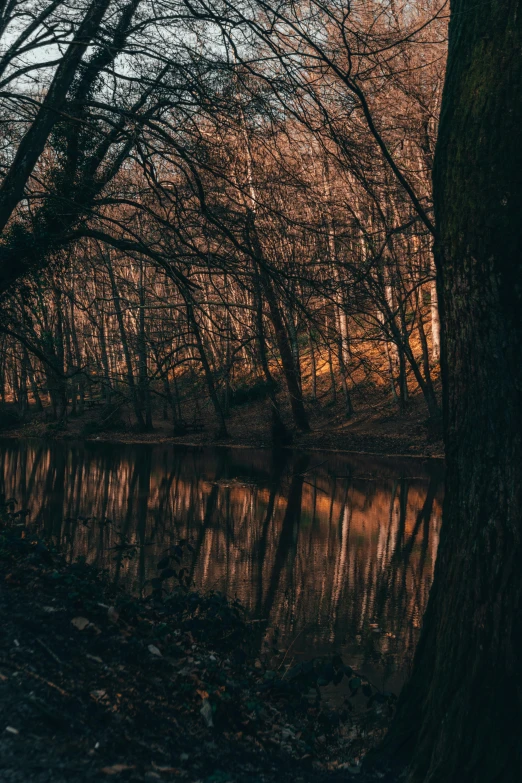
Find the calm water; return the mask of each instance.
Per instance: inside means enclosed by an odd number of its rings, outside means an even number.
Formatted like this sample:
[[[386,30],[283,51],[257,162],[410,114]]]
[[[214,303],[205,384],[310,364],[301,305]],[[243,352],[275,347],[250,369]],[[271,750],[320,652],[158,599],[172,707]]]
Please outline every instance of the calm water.
[[[198,588],[219,590],[240,599],[255,618],[267,620],[267,632],[260,645],[287,653],[286,660],[338,652],[389,689],[399,689],[410,664],[432,578],[441,520],[442,480],[440,464],[331,454],[282,453],[237,449],[205,449],[136,445],[83,444],[0,440],[0,491],[30,510],[30,519],[58,541],[72,559],[82,554],[90,562],[108,568],[114,578],[138,593],[145,579],[157,575],[156,566],[166,547],[186,537],[196,549],[188,565]],[[123,541],[136,546],[126,555],[112,548]]]

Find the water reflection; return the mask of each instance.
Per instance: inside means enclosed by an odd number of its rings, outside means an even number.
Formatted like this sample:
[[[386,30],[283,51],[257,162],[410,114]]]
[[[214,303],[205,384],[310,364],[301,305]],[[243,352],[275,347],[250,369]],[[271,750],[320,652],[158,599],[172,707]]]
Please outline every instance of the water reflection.
[[[402,462],[340,455],[299,454],[229,449],[182,449],[173,447],[4,441],[0,443],[0,490],[31,511],[30,519],[61,543],[71,558],[83,554],[88,561],[110,569],[113,576],[135,591],[156,572],[156,565],[166,547],[185,537],[191,540],[196,551],[190,570],[198,588],[217,589],[241,600],[257,618],[267,618],[269,631],[264,644],[294,656],[340,652],[390,688],[399,687],[412,655],[432,579],[440,526],[442,485],[440,467],[407,460]],[[111,550],[123,540],[138,545],[130,560],[124,551]]]

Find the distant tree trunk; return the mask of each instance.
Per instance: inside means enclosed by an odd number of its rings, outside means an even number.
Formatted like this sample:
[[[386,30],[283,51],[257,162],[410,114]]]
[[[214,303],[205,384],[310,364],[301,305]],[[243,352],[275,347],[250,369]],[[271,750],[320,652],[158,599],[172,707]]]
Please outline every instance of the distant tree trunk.
[[[66,364],[67,373],[71,380],[69,387],[71,410],[71,416],[77,416],[77,396],[76,381],[73,374],[75,365],[74,358],[72,353],[71,338],[71,331],[72,325],[69,321],[67,313],[67,308],[64,308],[63,318],[64,320],[64,328]]]
[[[105,330],[105,318],[102,310],[98,309],[97,329],[99,337],[100,352],[100,356],[104,377],[102,392],[107,402],[110,402],[112,395],[112,387],[106,337]]]
[[[293,354],[272,283],[265,270],[261,270],[261,277],[262,288],[268,303],[273,326],[287,386],[294,422],[299,429],[306,432],[310,429],[306,412],[304,406],[299,380],[299,375],[295,363]]]
[[[337,394],[335,374],[334,370],[333,361],[333,357],[331,347],[331,334],[329,329],[329,325],[328,316],[326,316],[325,325],[325,330],[327,335],[328,347],[328,360],[330,379],[331,386],[332,392],[332,401],[334,405],[337,400]]]
[[[310,360],[311,384],[311,398],[314,403],[317,402],[317,373],[316,360],[313,341],[312,332],[310,328],[308,331],[309,344]]]
[[[431,420],[436,420],[440,418],[440,410],[431,380],[427,381],[423,376],[417,361],[416,360],[411,347],[404,317],[402,317],[402,322],[400,330],[393,317],[390,319],[389,324],[393,337],[396,342],[399,353],[399,383],[401,395],[401,402],[407,399],[408,395],[406,368],[406,359],[412,370],[416,380],[424,396],[428,409]]]
[[[85,391],[85,377],[81,369],[82,361],[82,357],[78,337],[76,326],[75,316],[74,299],[71,297],[71,337],[74,350],[75,363],[77,368],[80,372],[78,380],[79,406],[79,411],[80,415],[83,414],[84,409]]]
[[[260,274],[262,288],[268,303],[277,345],[281,359],[289,396],[294,422],[299,429],[306,432],[310,429],[307,415],[305,410],[299,381],[299,377],[291,347],[279,307],[276,295],[271,281],[266,270],[261,269]]]
[[[348,320],[341,283],[340,274],[337,264],[335,264],[333,270],[338,289],[335,295],[336,309],[336,318],[338,326],[342,357],[341,357],[343,366],[347,367],[350,359],[350,348],[348,330]]]
[[[150,432],[153,428],[152,417],[151,399],[148,374],[148,357],[146,337],[145,310],[146,302],[144,282],[144,268],[143,259],[140,258],[139,306],[137,343],[138,351],[139,373],[139,391],[142,409],[145,409],[145,429]]]
[[[195,316],[192,303],[187,303],[187,312],[188,320],[194,334],[209,393],[219,424],[218,437],[223,438],[228,438],[228,432],[223,411],[215,384],[214,379],[201,334],[200,328]]]
[[[5,386],[6,376],[7,362],[6,343],[6,339],[4,334],[1,341],[0,362],[0,398],[3,405],[5,402],[5,393],[6,389]]]
[[[399,402],[401,411],[404,411],[409,397],[406,366],[405,353],[400,343],[398,349],[399,373]]]
[[[342,335],[338,334],[338,358],[343,392],[345,400],[345,412],[346,418],[351,418],[354,412],[353,406],[347,380],[347,369],[344,361],[345,353],[343,347]]]
[[[338,262],[335,233],[331,205],[331,188],[329,167],[326,156],[323,161],[323,186],[324,202],[323,213],[326,227],[328,256],[332,266],[332,276],[336,283],[336,289],[334,297],[335,305],[334,313],[341,343],[341,353],[340,364],[345,367],[348,365],[350,357],[348,330],[348,322],[345,305],[345,300],[341,275]]]
[[[225,332],[226,336],[225,341],[225,346],[224,369],[223,367],[224,376],[223,407],[225,416],[228,416],[230,412],[231,386],[230,381],[232,371],[231,362],[231,343],[232,339],[230,317],[230,311],[227,306],[225,320]]]
[[[256,277],[268,304],[278,349],[280,355],[291,406],[294,422],[299,429],[306,432],[310,430],[308,419],[305,409],[299,379],[299,371],[296,367],[291,347],[272,282],[265,265],[262,245],[257,231],[256,220],[257,199],[253,181],[253,164],[250,146],[250,142],[243,114],[241,114],[241,123],[245,146],[247,169],[247,180],[249,191],[249,199],[245,201],[246,219],[246,234],[252,253],[252,259],[256,268]],[[282,423],[281,417],[273,409],[274,423]]]
[[[449,56],[434,169],[434,198],[438,234],[435,248],[442,333],[441,357],[447,471],[443,521],[435,578],[409,684],[403,689],[396,719],[380,753],[409,767],[409,783],[513,783],[522,779],[522,363],[522,145],[519,138],[522,125],[522,0],[486,0],[478,5],[472,0],[453,0],[449,37]]]
[[[177,381],[177,377],[175,371],[173,373],[173,379],[175,395],[176,408],[177,412],[177,416],[174,416],[174,421],[179,420],[181,423],[183,420],[183,416],[181,406],[181,401]]]
[[[287,303],[286,317],[287,329],[290,340],[296,375],[301,393],[302,395],[302,381],[301,374],[300,353],[297,328],[294,319],[294,315],[289,305]]]
[[[174,427],[174,432],[179,431],[181,423],[178,417],[178,409],[174,398],[171,389],[168,376],[168,372],[166,369],[163,374],[163,381],[165,397],[172,414],[172,419]],[[168,414],[166,408],[164,411],[164,419],[168,420]]]
[[[62,303],[62,294],[60,289],[55,285],[53,288],[53,296],[55,309],[56,323],[53,349],[56,371],[52,373],[52,385],[54,396],[55,416],[60,420],[65,420],[67,416],[68,395],[67,384],[64,374],[65,370],[65,353],[64,330]]]
[[[13,363],[13,388],[19,413],[22,418],[26,415],[28,408],[27,372],[27,368],[24,356],[22,352],[22,356],[19,362]],[[17,372],[17,363],[20,367],[20,373]]]
[[[432,359],[436,364],[440,359],[440,342],[441,338],[440,331],[440,322],[436,279],[433,279],[431,286],[431,323],[432,345]]]
[[[38,386],[36,380],[35,374],[33,369],[27,349],[23,347],[24,356],[24,360],[27,366],[28,375],[30,383],[31,388],[31,392],[34,400],[37,412],[43,412],[43,407],[39,393]]]
[[[127,380],[136,418],[139,427],[143,432],[146,428],[146,424],[143,415],[134,378],[134,374],[131,356],[129,348],[121,304],[121,300],[116,281],[110,253],[107,252],[105,259],[110,281],[112,297],[118,325],[127,374]]]
[[[304,405],[299,379],[299,373],[296,366],[291,346],[272,281],[265,267],[262,248],[257,232],[254,213],[250,210],[248,223],[249,235],[258,270],[260,283],[262,291],[267,301],[275,335],[277,347],[280,355],[289,396],[293,418],[296,425],[301,431],[308,432],[310,428]]]
[[[276,392],[276,384],[270,371],[267,354],[263,315],[263,304],[261,294],[261,290],[258,265],[254,263],[254,285],[256,308],[256,322],[258,341],[260,361],[268,389],[268,393],[271,405],[271,425],[272,437],[275,444],[288,441],[290,436],[282,418],[281,412]]]
[[[422,312],[422,305],[421,298],[417,290],[417,324],[422,352],[424,376],[426,385],[429,389],[430,398],[434,398],[435,394],[431,374],[429,352]]]
[[[390,343],[388,337],[388,329],[386,325],[386,317],[384,313],[381,309],[377,309],[377,318],[379,322],[383,327],[384,337],[385,351],[388,367],[391,391],[394,402],[397,402],[398,400],[395,384],[394,361],[392,357],[392,350],[395,349],[394,353],[394,357],[396,357],[396,346]]]

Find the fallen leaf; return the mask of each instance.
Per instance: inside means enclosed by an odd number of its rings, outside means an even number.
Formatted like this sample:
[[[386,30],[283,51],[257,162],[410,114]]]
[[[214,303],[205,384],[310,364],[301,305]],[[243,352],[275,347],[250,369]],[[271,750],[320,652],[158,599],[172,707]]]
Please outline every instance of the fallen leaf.
[[[114,606],[110,606],[107,611],[107,615],[110,622],[117,623],[119,619],[119,614],[117,610],[116,610]]]
[[[101,689],[99,690],[95,690],[90,692],[90,695],[93,699],[98,700],[103,700],[107,697],[107,693],[106,690]]]
[[[114,765],[102,768],[101,772],[108,775],[115,775],[120,773],[124,771],[131,770],[135,769],[135,765],[115,764]]]
[[[196,690],[197,694],[204,700],[204,699],[208,699],[209,695],[207,691],[203,690]]]
[[[83,631],[90,623],[88,619],[84,617],[79,616],[72,619],[71,622],[79,631]]]
[[[148,649],[151,654],[158,657],[162,657],[162,654],[158,648],[154,645],[150,644],[149,646],[148,644]]]
[[[209,728],[213,727],[213,717],[212,708],[208,699],[204,699],[202,705],[200,712],[202,715],[206,723]]]

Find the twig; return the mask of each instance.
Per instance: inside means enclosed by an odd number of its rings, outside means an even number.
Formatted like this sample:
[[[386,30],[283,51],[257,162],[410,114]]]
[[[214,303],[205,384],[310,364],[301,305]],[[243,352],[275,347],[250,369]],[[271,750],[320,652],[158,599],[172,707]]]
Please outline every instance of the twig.
[[[287,649],[283,658],[279,666],[278,667],[278,671],[281,669],[286,659],[288,654],[299,637],[303,632],[309,628],[309,626],[306,626],[300,630],[291,642]]]
[[[43,683],[56,690],[63,696],[70,697],[68,696],[72,695],[53,682],[44,678],[37,674],[30,671],[25,667],[18,664],[8,659],[2,657],[2,663],[6,666],[16,669],[33,678]]]
[[[40,639],[36,637],[36,640],[48,653],[60,666],[63,666],[63,663],[59,657]]]
[[[22,668],[21,670],[26,674],[56,690],[63,696],[69,697],[70,695],[69,693],[51,681],[42,677],[41,676],[26,669]]]

